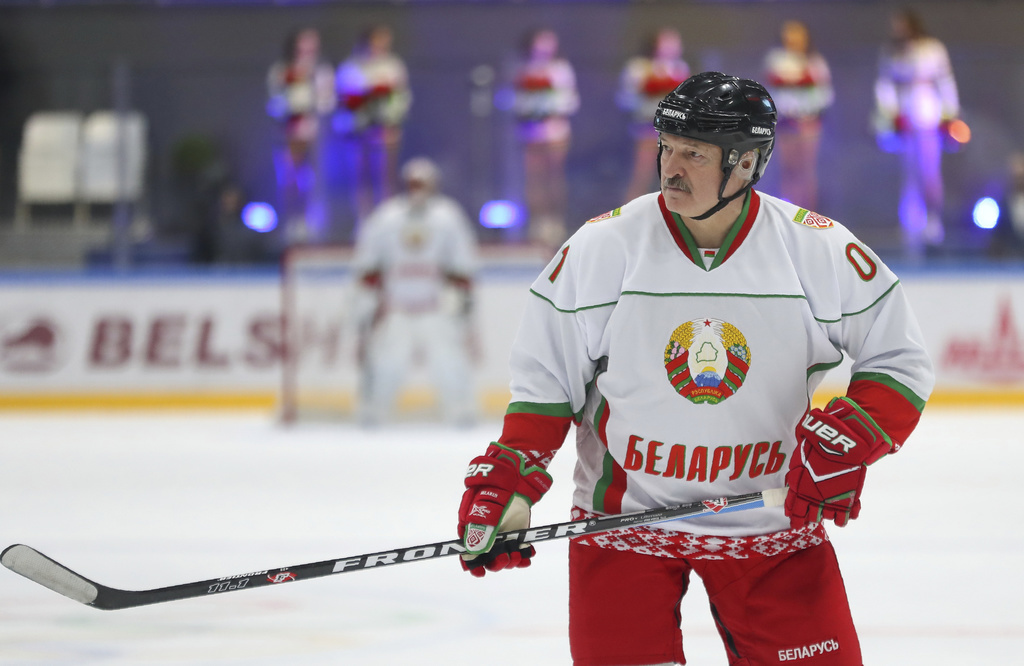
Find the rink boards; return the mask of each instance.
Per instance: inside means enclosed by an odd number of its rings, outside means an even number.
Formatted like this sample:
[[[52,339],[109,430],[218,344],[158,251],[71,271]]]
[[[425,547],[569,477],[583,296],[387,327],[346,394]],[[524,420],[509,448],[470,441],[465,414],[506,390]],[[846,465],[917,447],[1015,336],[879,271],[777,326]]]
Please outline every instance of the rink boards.
[[[0,408],[235,408],[278,409],[286,351],[280,279],[276,270],[170,270],[130,274],[45,272],[0,274]],[[1024,404],[1024,270],[987,268],[967,270],[897,269],[919,319],[937,374],[936,403]],[[507,357],[531,283],[544,267],[533,259],[518,261],[488,261],[478,277],[471,335],[476,353],[476,385],[484,413],[501,414],[508,399]],[[300,333],[292,333],[293,360],[304,368],[302,384],[311,394],[351,407],[358,378],[354,332],[346,310],[347,273],[343,268],[307,294],[302,307]],[[415,409],[431,402],[429,379],[420,366],[410,368],[409,387],[402,399],[403,409]],[[818,395],[841,391],[848,369],[848,362],[829,375]]]

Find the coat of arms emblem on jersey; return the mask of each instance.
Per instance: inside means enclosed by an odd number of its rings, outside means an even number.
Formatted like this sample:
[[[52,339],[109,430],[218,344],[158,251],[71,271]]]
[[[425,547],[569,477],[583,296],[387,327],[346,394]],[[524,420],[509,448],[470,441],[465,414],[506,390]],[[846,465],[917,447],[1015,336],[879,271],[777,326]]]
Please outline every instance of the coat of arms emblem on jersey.
[[[734,394],[744,384],[751,361],[751,353],[744,336],[735,326],[727,322],[711,318],[688,321],[675,329],[665,350],[665,365],[669,381],[680,395],[697,404],[717,404]]]

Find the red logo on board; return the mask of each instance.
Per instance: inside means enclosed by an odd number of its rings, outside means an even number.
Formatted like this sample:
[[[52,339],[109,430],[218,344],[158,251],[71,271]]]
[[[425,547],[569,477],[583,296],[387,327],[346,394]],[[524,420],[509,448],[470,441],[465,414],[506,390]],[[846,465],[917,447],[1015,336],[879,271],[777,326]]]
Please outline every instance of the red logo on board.
[[[1024,378],[1024,343],[1017,328],[1010,298],[1005,296],[998,306],[995,325],[985,337],[979,336],[971,338],[956,338],[949,340],[942,357],[942,366],[946,369],[976,376],[981,379],[996,381],[1015,381]]]

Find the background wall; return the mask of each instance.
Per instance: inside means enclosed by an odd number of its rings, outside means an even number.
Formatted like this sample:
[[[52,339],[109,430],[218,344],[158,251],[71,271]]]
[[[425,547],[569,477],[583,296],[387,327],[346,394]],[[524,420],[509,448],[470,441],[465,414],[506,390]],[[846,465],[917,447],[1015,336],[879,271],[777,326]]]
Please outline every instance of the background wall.
[[[17,151],[23,122],[35,110],[71,108],[86,110],[112,106],[112,71],[119,62],[130,69],[130,100],[150,118],[151,160],[149,209],[161,238],[186,237],[192,225],[171,165],[174,149],[186,137],[200,134],[216,142],[239,183],[254,200],[274,197],[272,158],[277,129],[264,112],[266,72],[290,30],[308,25],[321,29],[325,55],[334,65],[348,54],[358,33],[373,22],[388,22],[396,32],[395,49],[409,65],[414,101],[403,153],[432,155],[444,168],[446,188],[474,211],[489,198],[519,196],[519,176],[508,116],[498,111],[483,119],[470,114],[470,71],[483,64],[494,68],[500,84],[526,30],[546,24],[560,32],[563,52],[576,66],[582,99],[569,162],[572,220],[581,221],[621,204],[631,157],[624,116],[614,102],[620,68],[657,25],[677,25],[686,40],[686,58],[694,70],[717,69],[759,78],[762,55],[776,43],[779,24],[791,16],[806,21],[833,69],[837,101],[827,118],[821,158],[822,178],[820,212],[843,221],[882,252],[895,243],[899,172],[896,156],[879,151],[869,128],[876,60],[895,3],[834,0],[813,2],[421,2],[327,2],[296,5],[223,3],[183,4],[150,2],[88,5],[54,2],[0,6],[0,226],[11,216]],[[1024,7],[1020,2],[951,0],[917,4],[930,31],[947,44],[959,83],[965,117],[974,131],[974,140],[958,154],[946,156],[948,224],[953,245],[966,249],[984,242],[968,222],[972,201],[1001,188],[1007,155],[1024,144],[1024,51],[1018,47]],[[341,201],[331,207],[340,229],[350,223]],[[327,161],[328,183],[336,193],[340,172]],[[772,193],[777,181],[770,167],[762,188]]]
[[[222,272],[191,270],[143,275],[41,275],[16,277],[0,275],[0,411],[33,408],[128,408],[233,407],[277,409],[285,376],[280,284],[273,271]],[[919,269],[900,274],[937,373],[937,387],[930,404],[1024,405],[1024,270],[950,272]],[[325,279],[300,281],[287,313],[295,323],[295,371],[288,383],[298,411],[328,409],[348,414],[355,404],[359,370],[356,353],[356,329],[348,308],[346,271],[324,272]],[[508,357],[533,280],[543,269],[543,262],[487,261],[477,283],[473,333],[475,344],[475,382],[479,403],[486,416],[503,415],[509,399]],[[419,417],[430,403],[431,379],[421,361],[410,366],[402,410]],[[826,376],[817,398],[843,393],[849,378],[849,360]]]

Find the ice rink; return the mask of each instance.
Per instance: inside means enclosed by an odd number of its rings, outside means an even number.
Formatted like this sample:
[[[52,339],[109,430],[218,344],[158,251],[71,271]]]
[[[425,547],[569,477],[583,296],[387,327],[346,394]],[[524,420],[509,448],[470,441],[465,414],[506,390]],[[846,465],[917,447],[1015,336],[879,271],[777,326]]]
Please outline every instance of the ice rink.
[[[458,432],[433,425],[402,425],[370,432],[346,425],[312,425],[285,429],[266,416],[247,414],[148,414],[110,415],[40,413],[36,415],[0,414],[0,547],[25,542],[97,582],[118,588],[145,589],[451,539],[466,463],[500,432],[497,422]],[[474,579],[463,573],[454,557],[108,613],[80,605],[0,567],[0,664],[260,664],[544,666],[570,664],[567,637],[566,542],[540,543],[533,568]],[[1005,665],[1024,660],[1024,521],[1013,503],[1024,462],[1024,411],[929,409],[905,450],[870,469],[861,518],[845,529],[832,528],[868,666]],[[717,666],[727,662],[698,583],[684,602],[684,644],[691,666]],[[555,487],[534,512],[534,525],[567,520],[574,453],[564,450],[553,463]]]

